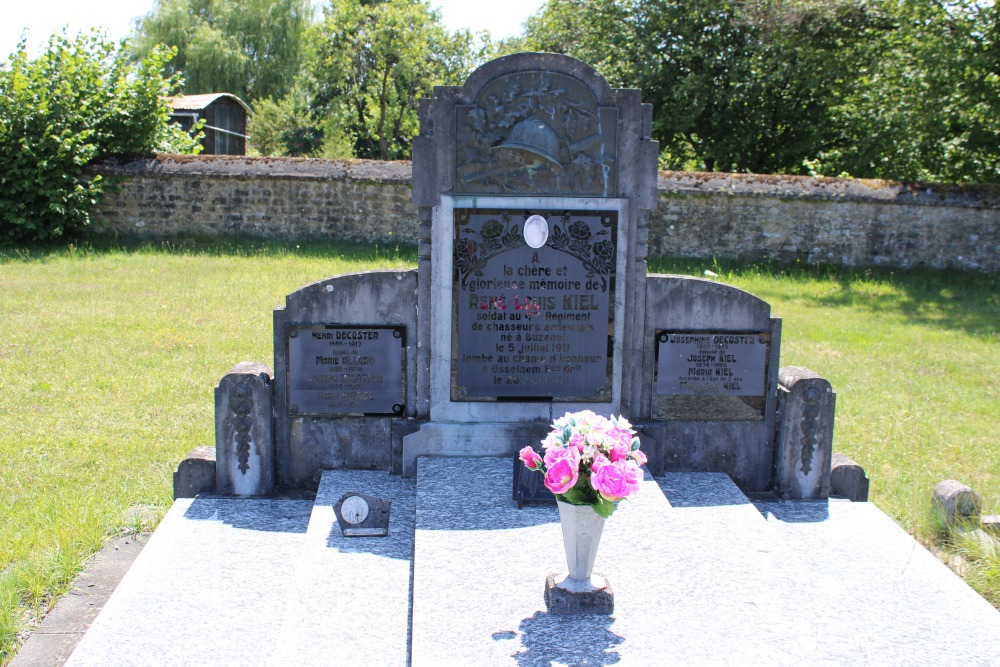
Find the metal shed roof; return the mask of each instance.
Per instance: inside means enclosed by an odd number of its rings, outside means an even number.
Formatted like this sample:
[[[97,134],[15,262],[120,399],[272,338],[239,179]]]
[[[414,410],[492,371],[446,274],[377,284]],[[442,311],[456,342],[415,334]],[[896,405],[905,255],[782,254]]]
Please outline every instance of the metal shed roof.
[[[173,111],[199,111],[203,110],[220,98],[229,98],[239,104],[248,113],[252,112],[249,106],[238,97],[229,93],[210,93],[206,94],[174,96],[166,101]]]

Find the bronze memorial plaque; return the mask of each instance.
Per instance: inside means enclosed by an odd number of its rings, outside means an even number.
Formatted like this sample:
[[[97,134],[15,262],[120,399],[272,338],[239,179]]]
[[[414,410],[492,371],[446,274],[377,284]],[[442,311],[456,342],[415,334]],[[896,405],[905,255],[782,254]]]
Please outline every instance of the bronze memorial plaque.
[[[505,400],[607,401],[611,399],[612,372],[610,346],[613,333],[617,211],[548,211],[455,209],[452,401]]]
[[[293,416],[400,415],[404,414],[404,373],[405,327],[383,326],[317,326],[288,326],[286,333],[288,356],[288,410]]]
[[[660,331],[657,335],[654,417],[672,419],[757,419],[762,417],[766,390],[769,335],[765,332],[726,332]]]

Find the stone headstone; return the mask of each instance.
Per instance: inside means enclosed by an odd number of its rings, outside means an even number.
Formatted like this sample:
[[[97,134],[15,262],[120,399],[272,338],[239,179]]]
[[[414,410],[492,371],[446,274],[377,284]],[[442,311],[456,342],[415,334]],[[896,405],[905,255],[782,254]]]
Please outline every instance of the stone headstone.
[[[215,390],[216,436],[216,489],[218,493],[245,496],[271,495],[275,487],[274,460],[274,443],[272,427],[272,371],[265,364],[254,362],[243,362],[236,365],[219,383]]]
[[[277,479],[282,486],[316,488],[322,469],[353,469],[392,470],[399,459],[402,437],[416,427],[411,420],[416,416],[414,399],[418,374],[416,349],[417,293],[417,272],[394,270],[342,275],[313,283],[287,295],[285,305],[274,310],[274,412]]]
[[[591,67],[571,57],[551,54],[514,54],[479,67],[461,87],[438,87],[421,108],[421,132],[413,143],[414,197],[421,223],[419,300],[424,313],[418,327],[418,365],[430,370],[417,387],[427,404],[426,423],[403,440],[403,473],[415,474],[417,456],[439,454],[507,455],[542,437],[554,417],[586,407],[603,414],[637,411],[641,379],[643,288],[648,212],[655,204],[657,145],[650,140],[651,112],[635,90],[613,90]]]
[[[782,368],[779,375],[778,408],[780,416],[775,448],[775,490],[781,497],[796,499],[820,499],[829,497],[835,402],[837,398],[828,381],[808,369],[793,366]]]
[[[774,434],[781,320],[772,316],[769,304],[754,295],[722,283],[686,276],[652,275],[646,278],[645,351],[640,365],[644,374],[641,420],[634,417],[653,473],[668,469],[726,472],[742,489],[757,491],[770,489],[774,462]]]
[[[413,141],[413,195],[419,232],[417,271],[377,271],[331,277],[295,290],[273,314],[274,374],[269,396],[253,393],[253,407],[272,399],[274,479],[255,488],[315,488],[324,469],[368,469],[415,475],[419,456],[509,456],[543,438],[554,418],[583,409],[624,416],[636,426],[654,475],[669,469],[725,472],[746,492],[776,491],[789,497],[826,497],[829,491],[833,404],[829,383],[808,370],[788,371],[789,381],[779,388],[781,321],[760,298],[719,282],[682,276],[647,275],[649,213],[657,206],[657,143],[651,140],[652,112],[637,90],[613,89],[593,68],[569,56],[520,52],[478,67],[461,86],[435,87],[434,98],[420,102],[420,134]],[[220,431],[219,469],[239,471],[254,432],[234,409],[252,409],[235,384],[228,389],[229,431]],[[518,502],[545,495],[526,486],[514,478],[514,497]],[[219,472],[220,488],[233,488],[233,473]],[[232,449],[236,464],[221,455]]]
[[[932,498],[932,507],[935,514],[942,524],[950,528],[963,524],[978,524],[981,512],[982,503],[980,495],[970,487],[957,480],[944,480],[935,487]]]

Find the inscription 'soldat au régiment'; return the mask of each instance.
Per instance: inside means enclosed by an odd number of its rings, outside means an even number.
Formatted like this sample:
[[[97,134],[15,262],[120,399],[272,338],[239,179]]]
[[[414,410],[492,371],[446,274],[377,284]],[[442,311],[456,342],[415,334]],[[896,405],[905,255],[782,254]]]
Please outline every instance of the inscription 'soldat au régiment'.
[[[608,348],[613,329],[617,220],[617,211],[541,211],[456,209],[453,364],[452,400],[485,400],[508,398],[597,401],[610,400],[611,370]],[[525,242],[524,223],[529,222],[529,239],[545,240],[539,248]],[[538,230],[540,216],[548,230]]]

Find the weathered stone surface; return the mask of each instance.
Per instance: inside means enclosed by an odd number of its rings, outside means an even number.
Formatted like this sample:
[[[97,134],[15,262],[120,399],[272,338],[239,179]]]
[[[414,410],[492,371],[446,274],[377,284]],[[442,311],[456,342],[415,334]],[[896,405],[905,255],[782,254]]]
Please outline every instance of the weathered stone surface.
[[[649,275],[646,280],[644,351],[638,372],[642,374],[641,412],[632,413],[642,439],[647,437],[654,446],[647,451],[651,470],[723,471],[730,475],[742,489],[763,492],[770,487],[772,475],[775,398],[780,350],[781,319],[771,316],[770,305],[758,297],[728,285],[692,277],[668,275]],[[764,393],[758,398],[727,396],[656,396],[657,336],[658,331],[764,334],[768,344]]]
[[[413,224],[415,217],[410,200],[409,163],[362,161],[334,161],[288,158],[170,156],[101,165],[98,169],[105,176],[122,177],[120,188],[103,200],[95,214],[95,230],[143,235],[155,238],[178,234],[248,234],[264,237],[325,237],[350,241],[415,242],[416,236]]]
[[[174,499],[183,498],[195,498],[199,492],[215,492],[216,482],[216,452],[214,447],[195,447],[180,463],[173,476]]]
[[[216,425],[216,488],[218,493],[242,496],[267,496],[274,492],[275,484],[274,439],[272,419],[273,396],[272,371],[267,365],[257,362],[240,362],[220,382],[215,391]]]
[[[278,485],[297,488],[317,487],[321,470],[337,469],[399,470],[401,463],[402,438],[415,427],[408,423],[419,416],[415,400],[420,358],[417,351],[417,272],[410,270],[390,270],[341,275],[308,285],[287,295],[284,306],[274,309],[273,347],[274,351],[274,414]],[[391,326],[405,330],[405,347],[400,371],[405,387],[404,394],[405,408],[399,416],[332,416],[295,414],[288,404],[289,365],[287,339],[290,328],[304,325],[359,326]],[[365,391],[360,384],[356,390]]]
[[[1000,515],[982,515],[980,521],[980,527],[985,531],[997,537],[1000,537]]]
[[[418,379],[418,393],[427,397],[430,421],[405,438],[403,472],[411,475],[418,455],[507,455],[527,444],[517,436],[522,426],[548,423],[565,412],[588,408],[605,414],[638,411],[643,330],[634,314],[643,312],[648,210],[655,205],[656,143],[650,140],[651,111],[636,90],[614,90],[591,66],[568,56],[552,54],[516,54],[491,61],[472,73],[462,86],[438,87],[420,109],[421,133],[414,141],[414,202],[420,211],[419,268],[421,283],[418,346],[429,366],[429,374]],[[544,345],[532,350],[567,377],[576,371],[564,367],[592,362],[602,379],[598,386],[579,386],[579,393],[545,388],[533,395],[520,389],[495,393],[487,391],[509,379],[511,386],[530,376],[517,369],[533,364],[531,379],[543,377],[539,359],[518,360],[519,350],[506,349],[513,359],[483,360],[493,377],[486,387],[468,388],[471,364],[463,381],[452,383],[461,347],[454,287],[456,266],[470,266],[473,275],[483,277],[485,260],[503,251],[508,258],[524,247],[520,235],[525,211],[559,220],[565,212],[601,211],[618,226],[584,232],[575,220],[562,236],[576,239],[558,246],[555,242],[504,269],[513,272],[536,260],[555,277],[566,261],[588,263],[585,276],[615,276],[600,288],[609,297],[588,333],[595,334],[584,350]],[[488,211],[499,220],[514,221],[499,235],[462,236],[462,215],[469,209]],[[526,295],[502,280],[489,280],[488,297],[512,303]],[[480,122],[501,144],[496,154],[470,130]],[[584,109],[575,121],[588,130],[579,136],[565,128],[553,129],[574,114],[573,109]],[[614,151],[614,174],[591,170],[594,160],[608,160]],[[583,252],[579,247],[597,231],[610,235]],[[490,100],[498,95],[512,101],[509,111],[496,110]],[[616,360],[609,372],[585,356],[605,357]],[[560,133],[573,138],[571,146],[547,141]],[[548,298],[580,297],[583,286]],[[525,343],[519,329],[504,344]],[[507,326],[506,306],[494,313]],[[549,319],[547,331],[559,331],[562,325]],[[511,312],[512,319],[524,324],[520,313]],[[494,226],[486,220],[476,234]],[[550,222],[553,242],[559,226]]]
[[[643,205],[656,209],[649,215],[648,241],[651,252],[685,256],[793,260],[849,265],[925,266],[1000,271],[1000,202],[991,188],[870,180],[659,171],[658,199]],[[267,237],[304,237],[321,235],[346,240],[417,243],[421,219],[410,201],[411,172],[410,163],[209,156],[160,156],[150,159],[103,163],[92,168],[98,174],[124,178],[119,191],[107,193],[95,212],[95,232],[137,233],[152,238],[184,233],[246,233]],[[415,192],[434,193],[430,180],[438,156],[424,152],[424,162],[412,172]],[[414,155],[431,137],[414,139]]]
[[[959,524],[977,524],[980,518],[982,502],[978,493],[968,486],[958,480],[944,480],[935,487],[932,499],[932,507],[937,517],[946,525],[950,527]]]
[[[614,593],[610,583],[605,577],[595,574],[593,578],[593,585],[587,586],[581,586],[573,580],[551,572],[546,578],[544,596],[547,609],[551,614],[590,614],[609,615],[614,613]]]
[[[834,452],[832,456],[830,479],[830,497],[849,499],[854,502],[867,502],[869,493],[870,481],[862,467],[842,453]]]
[[[806,368],[791,366],[780,369],[779,375],[778,404],[779,419],[775,441],[775,490],[780,497],[794,499],[823,499],[829,497],[834,419],[836,396],[828,381]]]

